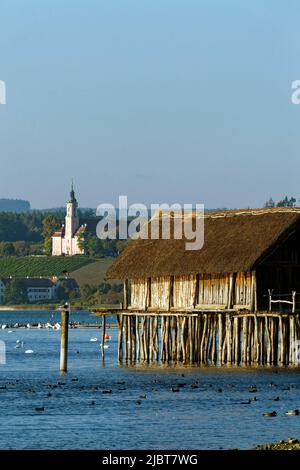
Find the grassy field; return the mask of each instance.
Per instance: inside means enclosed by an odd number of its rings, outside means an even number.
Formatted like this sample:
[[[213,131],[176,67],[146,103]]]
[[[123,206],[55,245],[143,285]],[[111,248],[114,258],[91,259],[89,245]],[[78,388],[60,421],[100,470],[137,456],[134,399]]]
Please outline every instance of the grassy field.
[[[70,274],[70,276],[75,278],[80,286],[86,284],[94,285],[98,285],[104,281],[105,276],[106,272],[110,265],[114,262],[115,258],[103,258],[73,271]],[[112,283],[111,281],[108,282]]]
[[[38,257],[31,256],[21,257],[11,257],[0,257],[0,277],[7,277],[11,276],[16,277],[37,277],[41,276],[46,277],[57,276],[61,275],[63,271],[73,272],[83,267],[94,263],[94,259],[89,258],[82,256],[65,257],[61,256],[55,257],[48,257],[44,256]]]

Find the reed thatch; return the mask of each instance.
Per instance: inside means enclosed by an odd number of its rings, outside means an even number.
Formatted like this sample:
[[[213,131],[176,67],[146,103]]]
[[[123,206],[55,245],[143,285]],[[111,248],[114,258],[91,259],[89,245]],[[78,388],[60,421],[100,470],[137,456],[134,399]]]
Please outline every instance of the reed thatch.
[[[173,275],[184,275],[200,273],[223,273],[244,272],[253,270],[287,238],[292,233],[300,227],[300,210],[296,208],[276,208],[239,211],[217,212],[207,214],[204,218],[204,245],[202,249],[197,251],[186,251],[185,246],[186,240],[164,239],[149,240],[140,239],[130,241],[123,253],[110,268],[107,273],[107,279],[132,279],[136,278]]]

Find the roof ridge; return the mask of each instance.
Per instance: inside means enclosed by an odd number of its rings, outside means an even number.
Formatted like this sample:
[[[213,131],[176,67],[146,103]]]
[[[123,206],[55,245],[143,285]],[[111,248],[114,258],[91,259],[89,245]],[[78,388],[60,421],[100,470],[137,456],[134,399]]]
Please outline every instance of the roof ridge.
[[[266,208],[244,209],[233,209],[221,211],[213,211],[204,213],[204,218],[214,218],[239,216],[252,215],[261,215],[279,213],[300,213],[300,207],[275,207],[273,208]],[[171,218],[185,218],[196,217],[197,215],[201,217],[203,213],[196,210],[192,210],[184,211],[184,213],[180,210],[162,210],[158,209],[153,215],[150,220],[156,219],[161,216],[168,216]]]

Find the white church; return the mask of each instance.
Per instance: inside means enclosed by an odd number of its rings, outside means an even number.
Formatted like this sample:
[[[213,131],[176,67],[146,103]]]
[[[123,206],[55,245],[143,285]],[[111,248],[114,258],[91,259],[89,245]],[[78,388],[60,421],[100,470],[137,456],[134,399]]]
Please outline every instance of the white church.
[[[84,254],[84,249],[80,248],[80,244],[79,242],[83,235],[86,229],[86,225],[80,225],[78,214],[78,205],[75,194],[72,182],[70,197],[66,205],[67,211],[65,219],[65,224],[61,226],[61,230],[54,233],[52,237],[52,256],[57,256],[66,255],[70,256]]]

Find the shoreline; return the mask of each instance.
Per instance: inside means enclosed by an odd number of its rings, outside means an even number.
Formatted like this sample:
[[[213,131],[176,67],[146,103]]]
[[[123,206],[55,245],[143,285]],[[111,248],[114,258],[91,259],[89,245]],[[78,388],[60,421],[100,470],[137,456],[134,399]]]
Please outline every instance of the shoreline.
[[[258,445],[252,450],[262,451],[271,450],[283,451],[281,450],[290,450],[299,451],[300,449],[300,442],[298,439],[290,437],[285,441],[286,440],[281,440],[278,442],[266,444]]]

